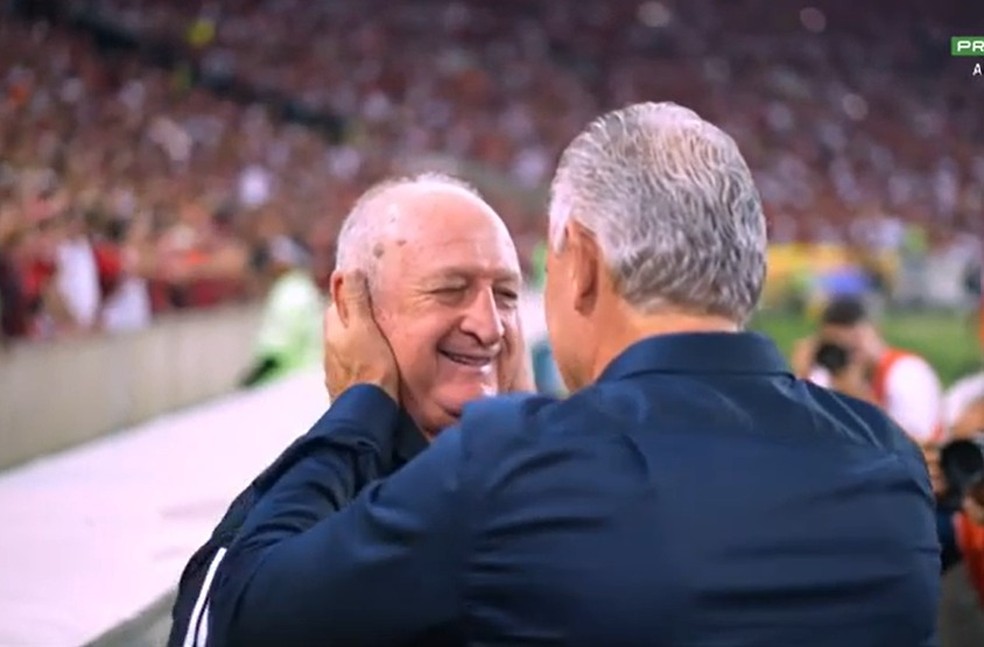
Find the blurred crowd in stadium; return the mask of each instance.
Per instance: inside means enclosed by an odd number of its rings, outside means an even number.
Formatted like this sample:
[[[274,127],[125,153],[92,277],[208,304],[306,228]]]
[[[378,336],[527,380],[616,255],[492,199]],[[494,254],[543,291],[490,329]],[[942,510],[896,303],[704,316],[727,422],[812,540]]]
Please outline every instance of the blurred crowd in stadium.
[[[984,121],[980,113],[981,82],[953,72],[949,38],[980,17],[979,3],[962,0],[813,1],[811,7],[774,1],[654,0],[320,0],[0,0],[0,345],[121,332],[147,327],[159,315],[258,299],[268,292],[278,266],[305,265],[322,290],[334,265],[336,236],[343,217],[364,189],[385,177],[448,161],[482,190],[508,223],[531,279],[537,280],[546,225],[543,191],[562,149],[595,115],[631,102],[668,99],[690,107],[735,137],[753,171],[764,202],[772,242],[765,302],[821,312],[822,297],[834,293],[866,297],[865,305],[925,303],[980,310],[984,221]],[[973,335],[944,336],[938,319],[927,318],[925,336],[955,359],[949,367],[928,354],[925,361],[944,379],[948,434],[964,419],[968,437],[978,434],[984,415],[984,377],[972,339],[984,350],[984,321]],[[542,391],[563,390],[543,335],[532,349]],[[984,602],[984,536],[980,531],[974,552],[975,618]],[[260,353],[242,384],[252,384],[282,367]]]
[[[948,38],[971,3],[931,3],[903,0],[845,4],[818,0],[811,9],[778,10],[774,3],[754,3],[517,0],[441,2],[246,0],[174,3],[161,0],[108,0],[92,2],[7,2],[0,24],[0,298],[4,337],[37,339],[141,327],[160,312],[251,298],[263,290],[254,261],[267,240],[288,234],[306,246],[319,282],[333,266],[333,239],[346,210],[365,187],[413,160],[437,153],[497,171],[525,190],[542,188],[562,147],[594,114],[632,101],[667,98],[692,107],[735,137],[756,173],[776,243],[832,243],[918,255],[956,245],[972,251],[984,224],[984,155],[974,143],[984,140],[984,125],[969,82],[940,72],[949,61]],[[494,199],[527,254],[545,227],[538,202]]]

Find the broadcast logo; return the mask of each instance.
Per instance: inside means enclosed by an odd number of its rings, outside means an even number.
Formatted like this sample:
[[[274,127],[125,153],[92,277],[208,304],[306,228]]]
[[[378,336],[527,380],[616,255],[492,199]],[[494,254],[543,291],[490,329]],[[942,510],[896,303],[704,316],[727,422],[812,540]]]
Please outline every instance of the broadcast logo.
[[[984,36],[955,36],[951,38],[951,56],[978,57],[984,58]]]
[[[971,57],[984,58],[984,36],[955,36],[951,38],[951,56],[956,57]],[[982,64],[978,61],[974,66],[972,72],[972,76],[983,76]]]

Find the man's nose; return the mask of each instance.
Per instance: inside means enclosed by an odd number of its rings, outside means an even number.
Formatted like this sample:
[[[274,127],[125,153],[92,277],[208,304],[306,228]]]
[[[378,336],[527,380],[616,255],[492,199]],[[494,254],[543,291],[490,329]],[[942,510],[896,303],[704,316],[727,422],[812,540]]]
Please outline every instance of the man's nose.
[[[463,331],[474,336],[485,346],[490,346],[499,342],[505,333],[499,308],[496,302],[494,291],[490,289],[484,289],[479,291],[475,298],[470,303],[465,314],[461,327]]]

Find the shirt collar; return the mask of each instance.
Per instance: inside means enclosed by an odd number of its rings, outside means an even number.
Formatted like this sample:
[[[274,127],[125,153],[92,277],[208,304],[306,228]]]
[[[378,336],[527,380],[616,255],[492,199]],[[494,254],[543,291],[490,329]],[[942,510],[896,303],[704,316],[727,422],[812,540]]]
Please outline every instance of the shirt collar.
[[[603,371],[598,381],[612,381],[642,373],[727,374],[789,374],[790,370],[786,361],[774,343],[766,337],[757,333],[702,332],[656,335],[636,342],[615,358]]]

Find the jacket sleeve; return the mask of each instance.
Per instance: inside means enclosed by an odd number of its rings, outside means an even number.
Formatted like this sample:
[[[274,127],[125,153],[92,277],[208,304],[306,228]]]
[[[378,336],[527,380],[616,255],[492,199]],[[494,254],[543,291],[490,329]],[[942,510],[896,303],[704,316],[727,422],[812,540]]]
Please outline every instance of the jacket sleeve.
[[[445,430],[434,444],[391,477],[371,483],[349,503],[343,499],[351,492],[353,460],[374,460],[371,455],[389,456],[392,431],[375,420],[393,402],[374,386],[349,389],[330,409],[323,422],[334,427],[324,435],[338,443],[339,450],[299,461],[277,481],[255,506],[218,570],[210,598],[209,647],[236,647],[254,645],[372,645],[400,643],[451,624],[458,615],[460,599],[458,582],[464,543],[459,473],[463,462],[459,430]]]

